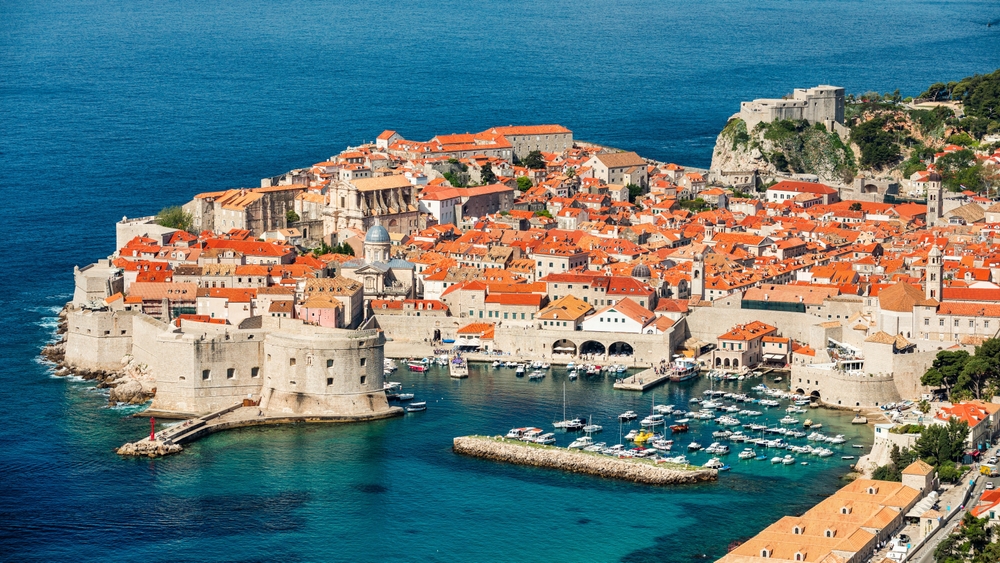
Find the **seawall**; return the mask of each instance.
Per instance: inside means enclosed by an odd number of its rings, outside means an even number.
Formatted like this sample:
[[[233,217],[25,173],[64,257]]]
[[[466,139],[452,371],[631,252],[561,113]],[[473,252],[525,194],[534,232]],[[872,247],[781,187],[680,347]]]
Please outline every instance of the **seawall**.
[[[459,454],[508,463],[555,469],[638,483],[658,485],[688,484],[718,480],[717,470],[662,463],[658,464],[650,460],[630,458],[617,458],[586,452],[526,443],[514,440],[477,436],[454,437],[453,451]]]

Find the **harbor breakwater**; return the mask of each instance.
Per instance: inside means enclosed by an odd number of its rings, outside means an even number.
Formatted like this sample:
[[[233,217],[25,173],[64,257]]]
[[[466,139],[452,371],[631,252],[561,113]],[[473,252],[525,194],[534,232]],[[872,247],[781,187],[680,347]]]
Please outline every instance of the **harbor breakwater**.
[[[618,458],[585,452],[522,442],[498,437],[465,436],[453,438],[453,451],[459,454],[508,463],[555,469],[638,483],[660,485],[690,484],[718,480],[717,470],[664,463],[656,463],[650,460],[633,458]]]

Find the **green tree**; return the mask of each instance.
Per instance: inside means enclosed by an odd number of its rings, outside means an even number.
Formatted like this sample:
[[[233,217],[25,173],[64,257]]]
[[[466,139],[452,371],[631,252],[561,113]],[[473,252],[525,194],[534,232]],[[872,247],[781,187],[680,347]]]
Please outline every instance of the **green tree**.
[[[951,463],[953,468],[955,462],[961,457],[969,431],[968,424],[953,417],[946,425],[932,425],[925,427],[914,444],[913,451],[924,461],[941,469]]]
[[[971,356],[964,350],[958,351],[942,351],[937,354],[930,369],[921,377],[921,384],[926,386],[937,387],[942,387],[949,391],[956,383],[960,373]]]
[[[981,399],[983,391],[987,383],[988,379],[992,376],[994,372],[989,361],[977,356],[968,361],[963,368],[959,375],[955,385],[954,391],[965,392],[971,393],[977,399]]]
[[[851,140],[857,144],[861,150],[860,166],[870,168],[880,168],[898,161],[901,155],[895,135],[885,130],[891,125],[887,116],[880,116],[859,124],[852,128],[851,135]]]
[[[344,255],[351,256],[355,256],[355,252],[352,246],[350,246],[346,241],[335,246],[331,249],[331,253]]]
[[[170,206],[160,210],[156,217],[156,223],[165,227],[189,231],[193,228],[193,216],[189,213],[185,211],[179,206]]]
[[[290,209],[286,211],[286,223],[294,223],[300,220],[299,216],[294,210]]]
[[[849,206],[849,210],[852,211],[862,211],[862,206],[860,202],[854,202]]]
[[[535,217],[542,217],[553,218],[552,214],[546,209],[542,209],[544,210],[539,210],[534,212]]]
[[[459,188],[463,188],[467,186],[454,172],[449,171],[443,173],[444,178],[454,187]]]
[[[925,399],[923,399],[918,403],[917,408],[920,412],[924,414],[928,414],[931,409],[931,404]]]
[[[541,151],[536,150],[528,153],[528,154],[521,162],[521,164],[529,169],[538,169],[545,168],[545,161],[541,152]]]
[[[487,162],[488,163],[484,164],[481,170],[481,182],[483,185],[487,185],[496,183],[497,178],[494,172],[493,172],[491,163]]]
[[[531,179],[525,176],[521,176],[516,179],[517,185],[519,191],[524,192],[528,191],[533,185]]]
[[[636,199],[640,197],[645,193],[642,187],[632,183],[631,183],[626,186],[629,193],[629,200],[631,203],[635,203]]]
[[[575,177],[576,173],[576,171],[574,167],[568,167],[570,168],[566,169],[565,174],[567,178],[571,178]]]

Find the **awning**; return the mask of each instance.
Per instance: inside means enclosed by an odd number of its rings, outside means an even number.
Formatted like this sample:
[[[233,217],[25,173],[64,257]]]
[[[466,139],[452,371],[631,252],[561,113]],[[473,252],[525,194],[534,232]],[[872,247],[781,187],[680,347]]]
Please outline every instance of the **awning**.
[[[762,356],[766,359],[773,360],[785,360],[786,356],[782,354],[765,354]]]
[[[575,351],[575,347],[554,347],[553,350],[556,351]]]

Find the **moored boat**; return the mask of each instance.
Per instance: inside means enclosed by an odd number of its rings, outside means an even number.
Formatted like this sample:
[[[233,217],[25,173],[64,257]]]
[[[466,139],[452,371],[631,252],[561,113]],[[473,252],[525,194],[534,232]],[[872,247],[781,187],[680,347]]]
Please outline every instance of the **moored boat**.
[[[426,411],[426,402],[413,402],[405,407],[405,412],[411,412]]]

